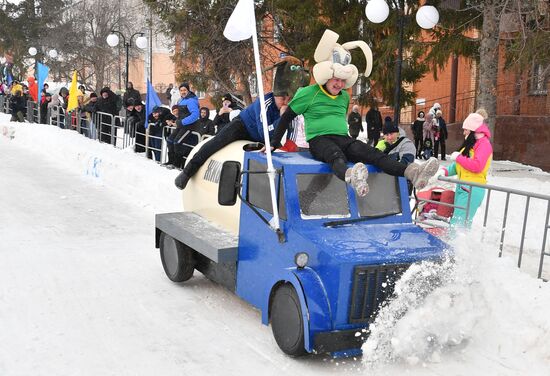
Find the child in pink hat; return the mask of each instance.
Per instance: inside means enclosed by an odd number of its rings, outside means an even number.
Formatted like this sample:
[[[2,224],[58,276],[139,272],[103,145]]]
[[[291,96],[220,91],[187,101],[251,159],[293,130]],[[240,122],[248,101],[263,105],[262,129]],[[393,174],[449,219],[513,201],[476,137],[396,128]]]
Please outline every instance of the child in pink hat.
[[[491,134],[484,120],[483,116],[477,113],[471,113],[464,121],[462,126],[465,139],[459,150],[451,155],[451,160],[455,161],[449,167],[444,168],[445,176],[457,176],[459,180],[467,181],[485,185],[487,181],[487,173],[492,161],[493,150],[490,140]],[[470,227],[475,214],[482,202],[485,194],[485,189],[481,188],[458,184],[456,188],[454,205],[455,205],[454,213],[451,219],[451,225],[457,225]],[[465,209],[458,209],[458,207],[466,207],[471,193],[470,206],[467,219]]]

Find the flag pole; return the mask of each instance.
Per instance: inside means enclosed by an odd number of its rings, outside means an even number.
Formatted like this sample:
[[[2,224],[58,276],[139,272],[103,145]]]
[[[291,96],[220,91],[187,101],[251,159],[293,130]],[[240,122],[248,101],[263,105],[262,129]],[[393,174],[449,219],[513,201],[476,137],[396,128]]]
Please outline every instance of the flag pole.
[[[273,217],[270,223],[271,227],[278,233],[280,232],[280,225],[275,186],[275,170],[273,165],[270,141],[269,136],[267,115],[266,112],[263,82],[260,60],[258,40],[256,26],[256,19],[252,0],[252,15],[251,19],[253,24],[251,25],[252,31],[252,39],[253,43],[256,72],[260,103],[261,115],[263,125],[264,141],[266,152],[267,166],[267,171],[269,179],[270,188],[273,213]]]

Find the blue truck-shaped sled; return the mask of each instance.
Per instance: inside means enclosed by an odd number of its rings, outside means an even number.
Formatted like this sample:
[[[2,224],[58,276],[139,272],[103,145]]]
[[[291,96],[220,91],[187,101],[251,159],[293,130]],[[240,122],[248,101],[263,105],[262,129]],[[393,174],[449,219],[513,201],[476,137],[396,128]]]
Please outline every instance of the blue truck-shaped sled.
[[[353,190],[331,172],[328,165],[315,160],[307,153],[273,153],[273,164],[277,171],[275,184],[280,216],[280,232],[276,234],[268,224],[272,217],[272,209],[265,153],[249,150],[251,145],[239,140],[212,156],[183,191],[185,212],[156,214],[156,242],[165,272],[173,282],[182,282],[191,278],[195,269],[228,289],[260,310],[263,324],[272,326],[274,338],[283,352],[295,356],[311,353],[330,353],[335,356],[359,356],[369,326],[382,303],[391,297],[395,282],[413,262],[441,259],[447,244],[412,223],[406,179],[387,175],[368,165],[370,193],[365,197],[358,197]]]

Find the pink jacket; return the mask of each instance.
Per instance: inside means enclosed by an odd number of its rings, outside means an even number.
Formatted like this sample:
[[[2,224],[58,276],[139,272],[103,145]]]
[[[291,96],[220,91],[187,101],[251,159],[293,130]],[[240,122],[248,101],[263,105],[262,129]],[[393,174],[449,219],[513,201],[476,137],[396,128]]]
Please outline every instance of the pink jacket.
[[[491,134],[487,126],[483,123],[476,131],[476,137],[478,133],[484,135],[480,138],[478,138],[473,148],[474,154],[473,158],[468,158],[460,154],[456,159],[456,163],[468,171],[475,173],[480,173],[485,169],[490,158],[492,158],[493,150],[490,140]]]

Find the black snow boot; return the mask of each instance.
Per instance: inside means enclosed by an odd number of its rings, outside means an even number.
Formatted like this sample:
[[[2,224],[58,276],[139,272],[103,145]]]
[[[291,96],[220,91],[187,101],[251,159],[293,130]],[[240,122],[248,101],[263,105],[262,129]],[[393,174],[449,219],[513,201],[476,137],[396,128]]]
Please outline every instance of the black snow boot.
[[[182,171],[176,178],[174,182],[177,188],[181,190],[185,189],[186,186],[190,178],[185,172],[186,171]]]

